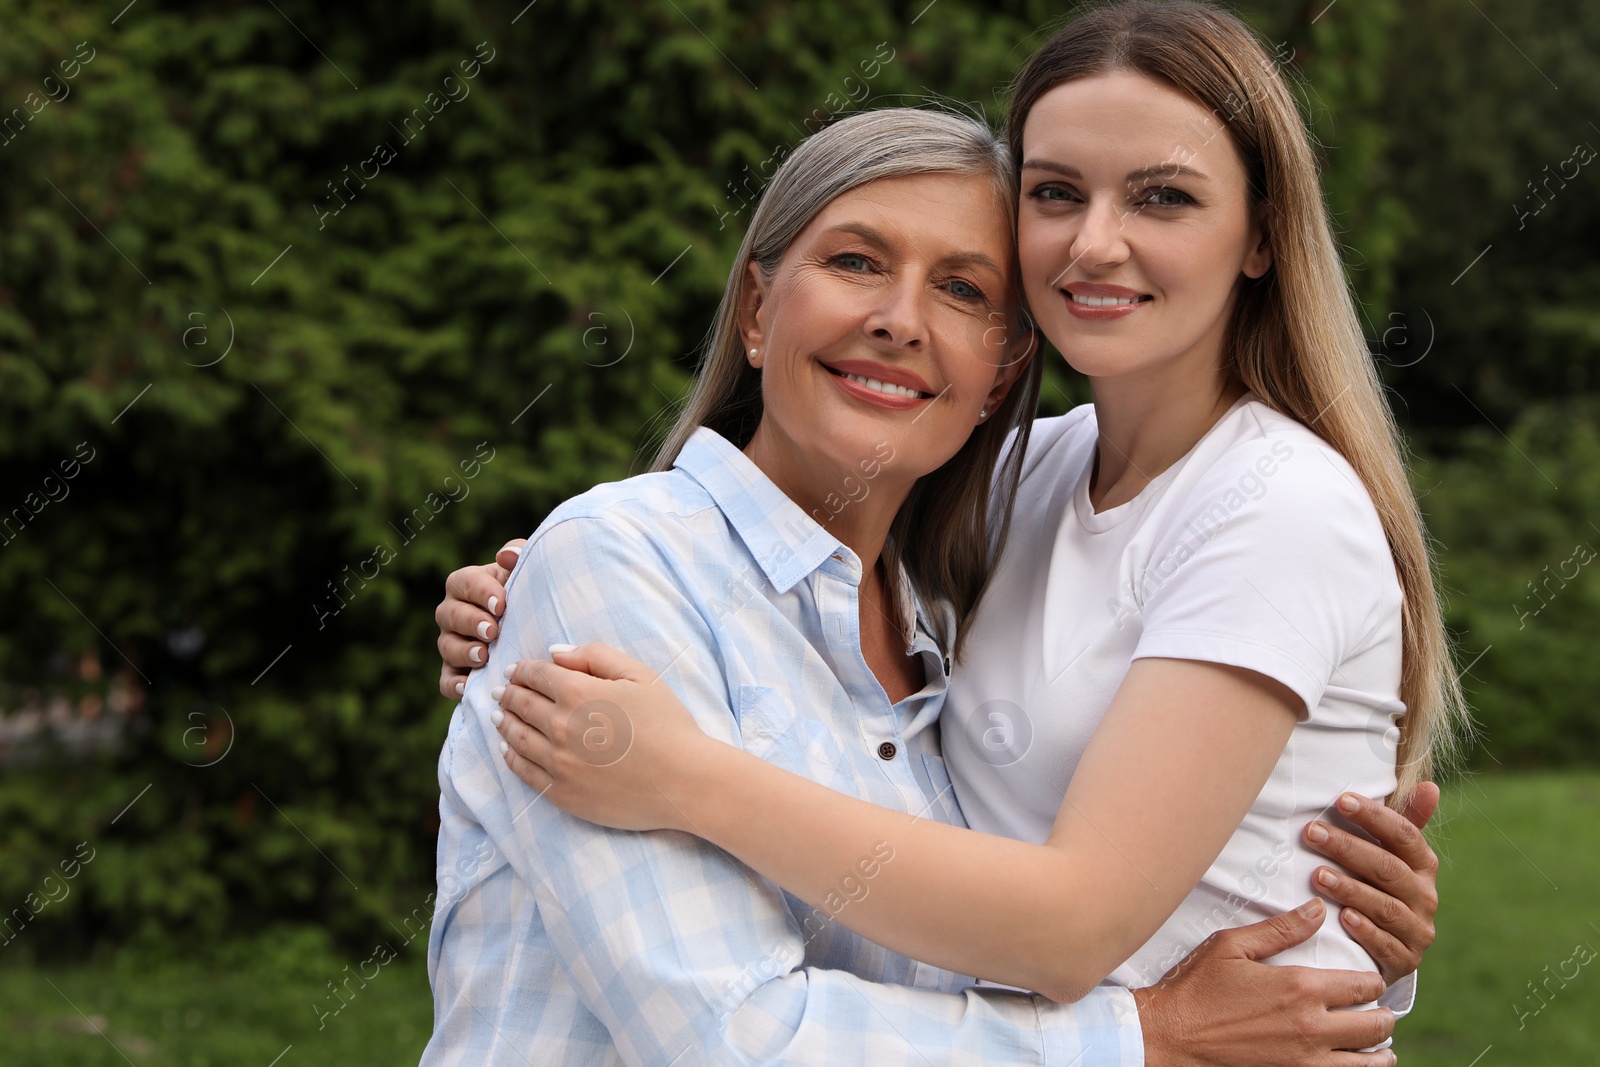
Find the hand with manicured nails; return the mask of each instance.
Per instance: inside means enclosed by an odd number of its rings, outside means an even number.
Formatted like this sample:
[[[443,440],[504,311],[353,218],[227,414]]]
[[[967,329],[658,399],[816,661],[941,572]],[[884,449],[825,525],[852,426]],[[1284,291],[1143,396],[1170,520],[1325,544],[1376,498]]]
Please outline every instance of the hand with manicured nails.
[[[461,568],[449,574],[446,583],[446,597],[436,608],[435,616],[440,632],[437,644],[443,662],[439,687],[442,695],[453,700],[461,698],[469,671],[488,662],[487,643],[499,634],[498,618],[504,613],[506,596],[505,584],[527,539],[518,538],[509,542],[498,551],[495,563]]]
[[[491,691],[501,708],[492,716],[503,739],[502,753],[511,769],[544,799],[568,813],[591,822],[624,830],[693,829],[672,798],[676,789],[712,774],[705,769],[721,749],[725,755],[739,751],[705,734],[670,688],[648,667],[601,643],[574,648],[553,647],[551,660],[524,659],[508,668],[506,684]]]

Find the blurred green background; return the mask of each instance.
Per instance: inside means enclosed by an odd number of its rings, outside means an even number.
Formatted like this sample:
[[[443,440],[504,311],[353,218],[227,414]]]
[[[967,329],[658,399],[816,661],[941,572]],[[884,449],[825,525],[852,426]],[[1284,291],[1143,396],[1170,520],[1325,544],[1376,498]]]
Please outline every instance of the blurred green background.
[[[9,1064],[396,1063],[414,1060],[432,1024],[421,938],[405,922],[432,891],[437,752],[452,706],[437,696],[432,610],[446,572],[530,531],[561,498],[631,471],[682,393],[769,161],[830,118],[864,108],[942,99],[1000,117],[1008,77],[1073,7],[1062,2],[602,0],[533,3],[0,3],[0,909],[0,1059]],[[1450,620],[1482,735],[1438,822],[1444,904],[1417,1011],[1397,1039],[1405,1062],[1435,1065],[1595,1064],[1600,977],[1549,980],[1582,944],[1600,947],[1600,723],[1593,546],[1600,544],[1600,167],[1600,4],[1526,0],[1264,0],[1239,7],[1286,61],[1323,149],[1327,192],[1377,359],[1414,450],[1414,477],[1440,551]],[[335,1016],[331,990],[382,944],[398,954]],[[1087,395],[1053,354],[1043,411],[1056,414]]]

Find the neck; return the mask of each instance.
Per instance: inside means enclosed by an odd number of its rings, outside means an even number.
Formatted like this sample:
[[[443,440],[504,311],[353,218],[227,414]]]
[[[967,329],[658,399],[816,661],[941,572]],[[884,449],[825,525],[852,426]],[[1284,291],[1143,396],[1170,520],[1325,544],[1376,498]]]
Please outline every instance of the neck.
[[[843,465],[826,458],[806,454],[768,420],[763,420],[743,450],[747,457],[793,501],[860,558],[864,586],[874,584],[878,564],[893,521],[916,480],[885,465],[869,481],[857,465]]]
[[[1091,383],[1099,436],[1095,470],[1090,489],[1091,504],[1099,511],[1129,501],[1151,481],[1187,454],[1247,390],[1225,375],[1214,360],[1191,369],[1166,367],[1143,375],[1096,379]]]

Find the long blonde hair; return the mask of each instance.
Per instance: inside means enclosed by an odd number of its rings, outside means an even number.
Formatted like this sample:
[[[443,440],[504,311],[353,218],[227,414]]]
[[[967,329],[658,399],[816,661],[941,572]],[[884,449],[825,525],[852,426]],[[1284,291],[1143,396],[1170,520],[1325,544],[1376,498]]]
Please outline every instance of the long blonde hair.
[[[1263,212],[1274,265],[1261,279],[1244,279],[1224,348],[1227,371],[1270,407],[1308,426],[1341,454],[1357,472],[1381,518],[1404,597],[1400,737],[1394,807],[1401,809],[1418,783],[1432,776],[1436,765],[1453,759],[1470,726],[1434,581],[1431,548],[1403,462],[1403,443],[1381,388],[1333,238],[1312,145],[1293,94],[1253,32],[1237,18],[1202,2],[1125,0],[1090,10],[1072,20],[1030,58],[1013,85],[1007,124],[1013,158],[1022,160],[1022,130],[1031,107],[1060,83],[1117,70],[1134,71],[1180,90],[1223,121],[1246,167],[1252,207]]]
[[[737,321],[751,262],[770,280],[796,236],[836,197],[875,180],[931,173],[989,176],[1008,219],[1015,219],[1017,198],[1014,168],[1005,142],[980,121],[943,111],[918,108],[889,108],[850,116],[806,138],[783,162],[764,191],[733,264],[691,394],[656,455],[650,470],[667,471],[696,429],[707,426],[741,448],[747,444],[763,414],[761,373],[747,361]],[[933,613],[940,643],[959,660],[967,629],[1006,537],[1022,459],[1038,398],[1043,362],[1035,357],[992,416],[977,426],[957,454],[939,469],[920,478],[895,517],[883,554],[891,581],[902,561],[913,585],[927,604],[947,603],[954,611],[954,632],[946,632],[942,611]],[[1004,324],[1016,350],[1030,330],[1017,293],[1017,321]],[[1018,439],[997,479],[993,476],[1008,434],[1015,429]],[[990,514],[991,486],[997,486],[998,517]]]

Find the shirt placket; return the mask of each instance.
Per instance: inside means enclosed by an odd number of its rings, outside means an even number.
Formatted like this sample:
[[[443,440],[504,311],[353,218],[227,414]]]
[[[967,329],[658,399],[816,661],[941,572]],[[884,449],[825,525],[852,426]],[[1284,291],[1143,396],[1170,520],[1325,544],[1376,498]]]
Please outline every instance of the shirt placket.
[[[901,723],[910,724],[932,695],[943,689],[943,678],[930,676],[932,684],[893,707],[861,652],[859,612],[859,567],[852,556],[835,555],[820,567],[817,595],[833,662],[839,665],[838,677],[851,701],[850,721],[835,721],[835,731],[849,743],[860,798],[922,818],[932,815],[934,797],[926,794],[912,761],[920,761],[928,743],[923,733],[907,741]],[[957,976],[910,958],[905,981],[909,986],[931,989],[948,989]],[[914,648],[920,652],[924,641],[932,642],[920,633]]]
[[[841,738],[849,739],[862,798],[915,815],[923,812],[929,801],[911,768],[913,759],[920,759],[921,746],[908,744],[900,726],[907,710],[920,706],[920,701],[904,700],[900,709],[890,705],[881,686],[868,665],[861,648],[859,609],[860,565],[852,555],[838,554],[825,561],[820,573],[819,606],[823,609],[832,660],[840,666],[839,679],[852,703],[849,720],[834,724]]]

